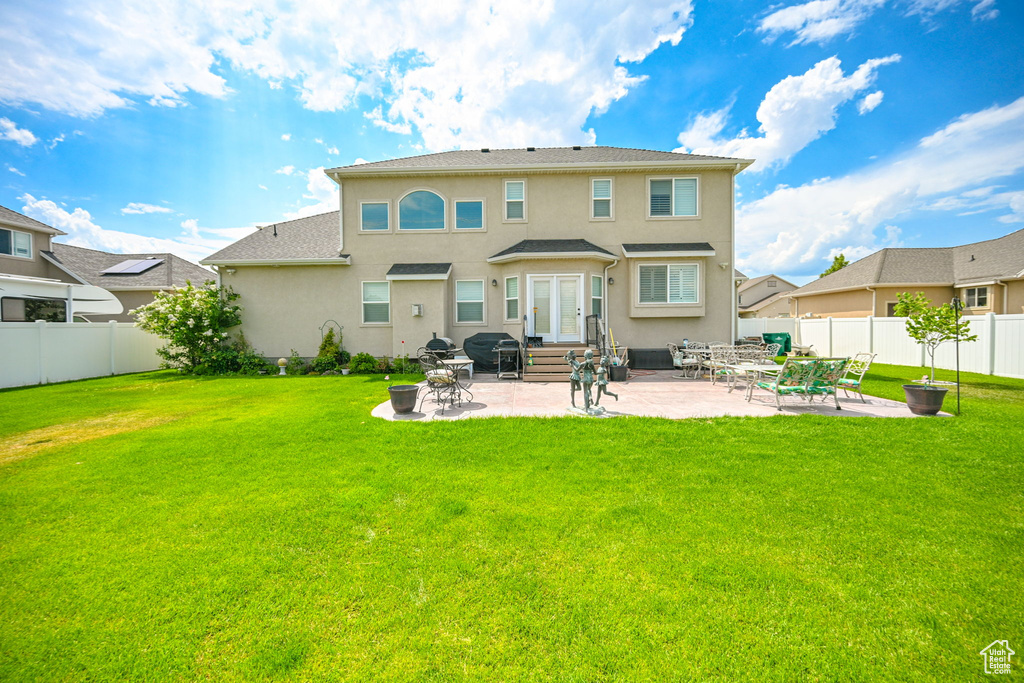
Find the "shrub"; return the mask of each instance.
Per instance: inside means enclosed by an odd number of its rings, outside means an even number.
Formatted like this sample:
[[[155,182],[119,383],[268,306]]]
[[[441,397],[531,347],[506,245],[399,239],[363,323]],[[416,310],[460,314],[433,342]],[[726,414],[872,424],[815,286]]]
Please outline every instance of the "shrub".
[[[415,359],[410,359],[408,355],[404,355],[395,358],[392,365],[394,370],[394,372],[402,374],[418,374],[422,373],[422,369],[419,363]]]
[[[306,373],[307,369],[307,364],[293,348],[291,354],[286,365],[286,374],[291,375],[301,375]]]
[[[379,368],[379,362],[377,358],[367,353],[358,353],[351,359],[350,366],[350,372],[353,374],[377,374],[381,372]]]

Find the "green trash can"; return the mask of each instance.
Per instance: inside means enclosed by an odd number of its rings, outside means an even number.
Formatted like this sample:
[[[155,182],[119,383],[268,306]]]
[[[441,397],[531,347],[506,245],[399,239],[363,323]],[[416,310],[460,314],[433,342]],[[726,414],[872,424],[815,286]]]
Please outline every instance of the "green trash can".
[[[782,332],[784,333],[764,333],[762,337],[765,343],[769,344],[773,343],[777,343],[781,345],[780,353],[787,353],[792,351],[792,347],[791,334]]]

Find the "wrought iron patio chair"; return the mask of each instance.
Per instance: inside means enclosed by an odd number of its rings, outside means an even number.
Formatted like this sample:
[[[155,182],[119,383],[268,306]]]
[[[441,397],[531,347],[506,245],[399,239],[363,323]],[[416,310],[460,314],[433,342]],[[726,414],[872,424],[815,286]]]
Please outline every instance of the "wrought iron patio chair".
[[[689,352],[689,345],[685,348],[681,348],[676,344],[672,343],[668,343],[668,347],[672,358],[673,367],[681,370],[681,374],[673,376],[673,378],[687,378],[685,373],[687,369],[693,369],[692,379],[696,379],[702,362],[701,357]]]
[[[719,377],[725,377],[731,373],[727,366],[736,363],[738,359],[738,347],[721,344],[722,345],[711,345],[710,352],[710,357],[705,364],[711,374],[712,384],[715,384]]]
[[[802,390],[814,369],[815,360],[798,360],[790,358],[786,360],[776,376],[772,378],[766,378],[757,382],[756,386],[775,395],[777,410],[782,411],[781,397],[794,395],[804,399],[806,395]]]
[[[418,360],[423,370],[426,382],[425,389],[420,398],[420,410],[427,395],[432,396],[440,407],[442,416],[446,406],[454,406],[456,402],[460,402],[459,387],[456,371],[442,363],[434,354],[425,350],[419,354]]]
[[[849,397],[851,391],[856,391],[863,403],[867,403],[863,396],[862,381],[864,376],[869,369],[874,358],[878,354],[870,353],[857,353],[848,364],[843,377],[838,380],[838,386],[844,390],[844,394]]]
[[[781,351],[782,345],[778,343],[771,343],[765,345],[765,349],[766,357],[773,359],[779,355]]]

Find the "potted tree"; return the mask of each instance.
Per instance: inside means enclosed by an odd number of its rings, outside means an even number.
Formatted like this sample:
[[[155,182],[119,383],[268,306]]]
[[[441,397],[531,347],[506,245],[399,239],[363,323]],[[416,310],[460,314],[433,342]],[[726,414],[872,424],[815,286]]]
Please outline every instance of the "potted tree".
[[[933,308],[927,298],[921,291],[914,295],[905,292],[898,295],[898,301],[894,311],[896,316],[907,317],[906,328],[908,335],[918,343],[924,346],[930,358],[931,374],[920,384],[903,384],[908,406],[912,413],[919,415],[934,415],[939,412],[948,389],[935,381],[935,350],[942,344],[949,341],[971,342],[978,338],[970,333],[969,323],[960,319],[960,311],[947,303]]]

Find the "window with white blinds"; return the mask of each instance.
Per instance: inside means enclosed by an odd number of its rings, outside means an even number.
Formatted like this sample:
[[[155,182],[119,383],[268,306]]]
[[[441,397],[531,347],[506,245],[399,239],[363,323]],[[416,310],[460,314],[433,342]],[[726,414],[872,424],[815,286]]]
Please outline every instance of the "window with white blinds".
[[[525,204],[526,200],[525,191],[525,181],[520,180],[516,181],[505,181],[505,220],[510,221],[518,221],[526,219],[526,213]]]
[[[362,282],[362,298],[363,324],[390,324],[390,282]]]
[[[668,179],[650,179],[649,184],[649,217],[692,217],[698,215],[697,178],[672,178]]]
[[[592,179],[592,211],[591,218],[600,219],[605,218],[609,219],[613,217],[612,206],[612,179]]]
[[[4,229],[0,229],[0,254],[8,255],[25,258],[32,258],[32,249],[31,242],[32,238],[30,233]]]
[[[698,303],[699,291],[698,281],[699,269],[698,264],[669,264],[665,265],[639,265],[639,303],[662,304],[668,303],[691,304]]]
[[[591,276],[592,281],[591,314],[594,315],[602,316],[603,290],[603,278],[600,276]]]
[[[519,300],[518,277],[507,277],[505,280],[505,320],[519,320]]]
[[[458,280],[456,284],[456,323],[482,323],[484,319],[484,280]]]

